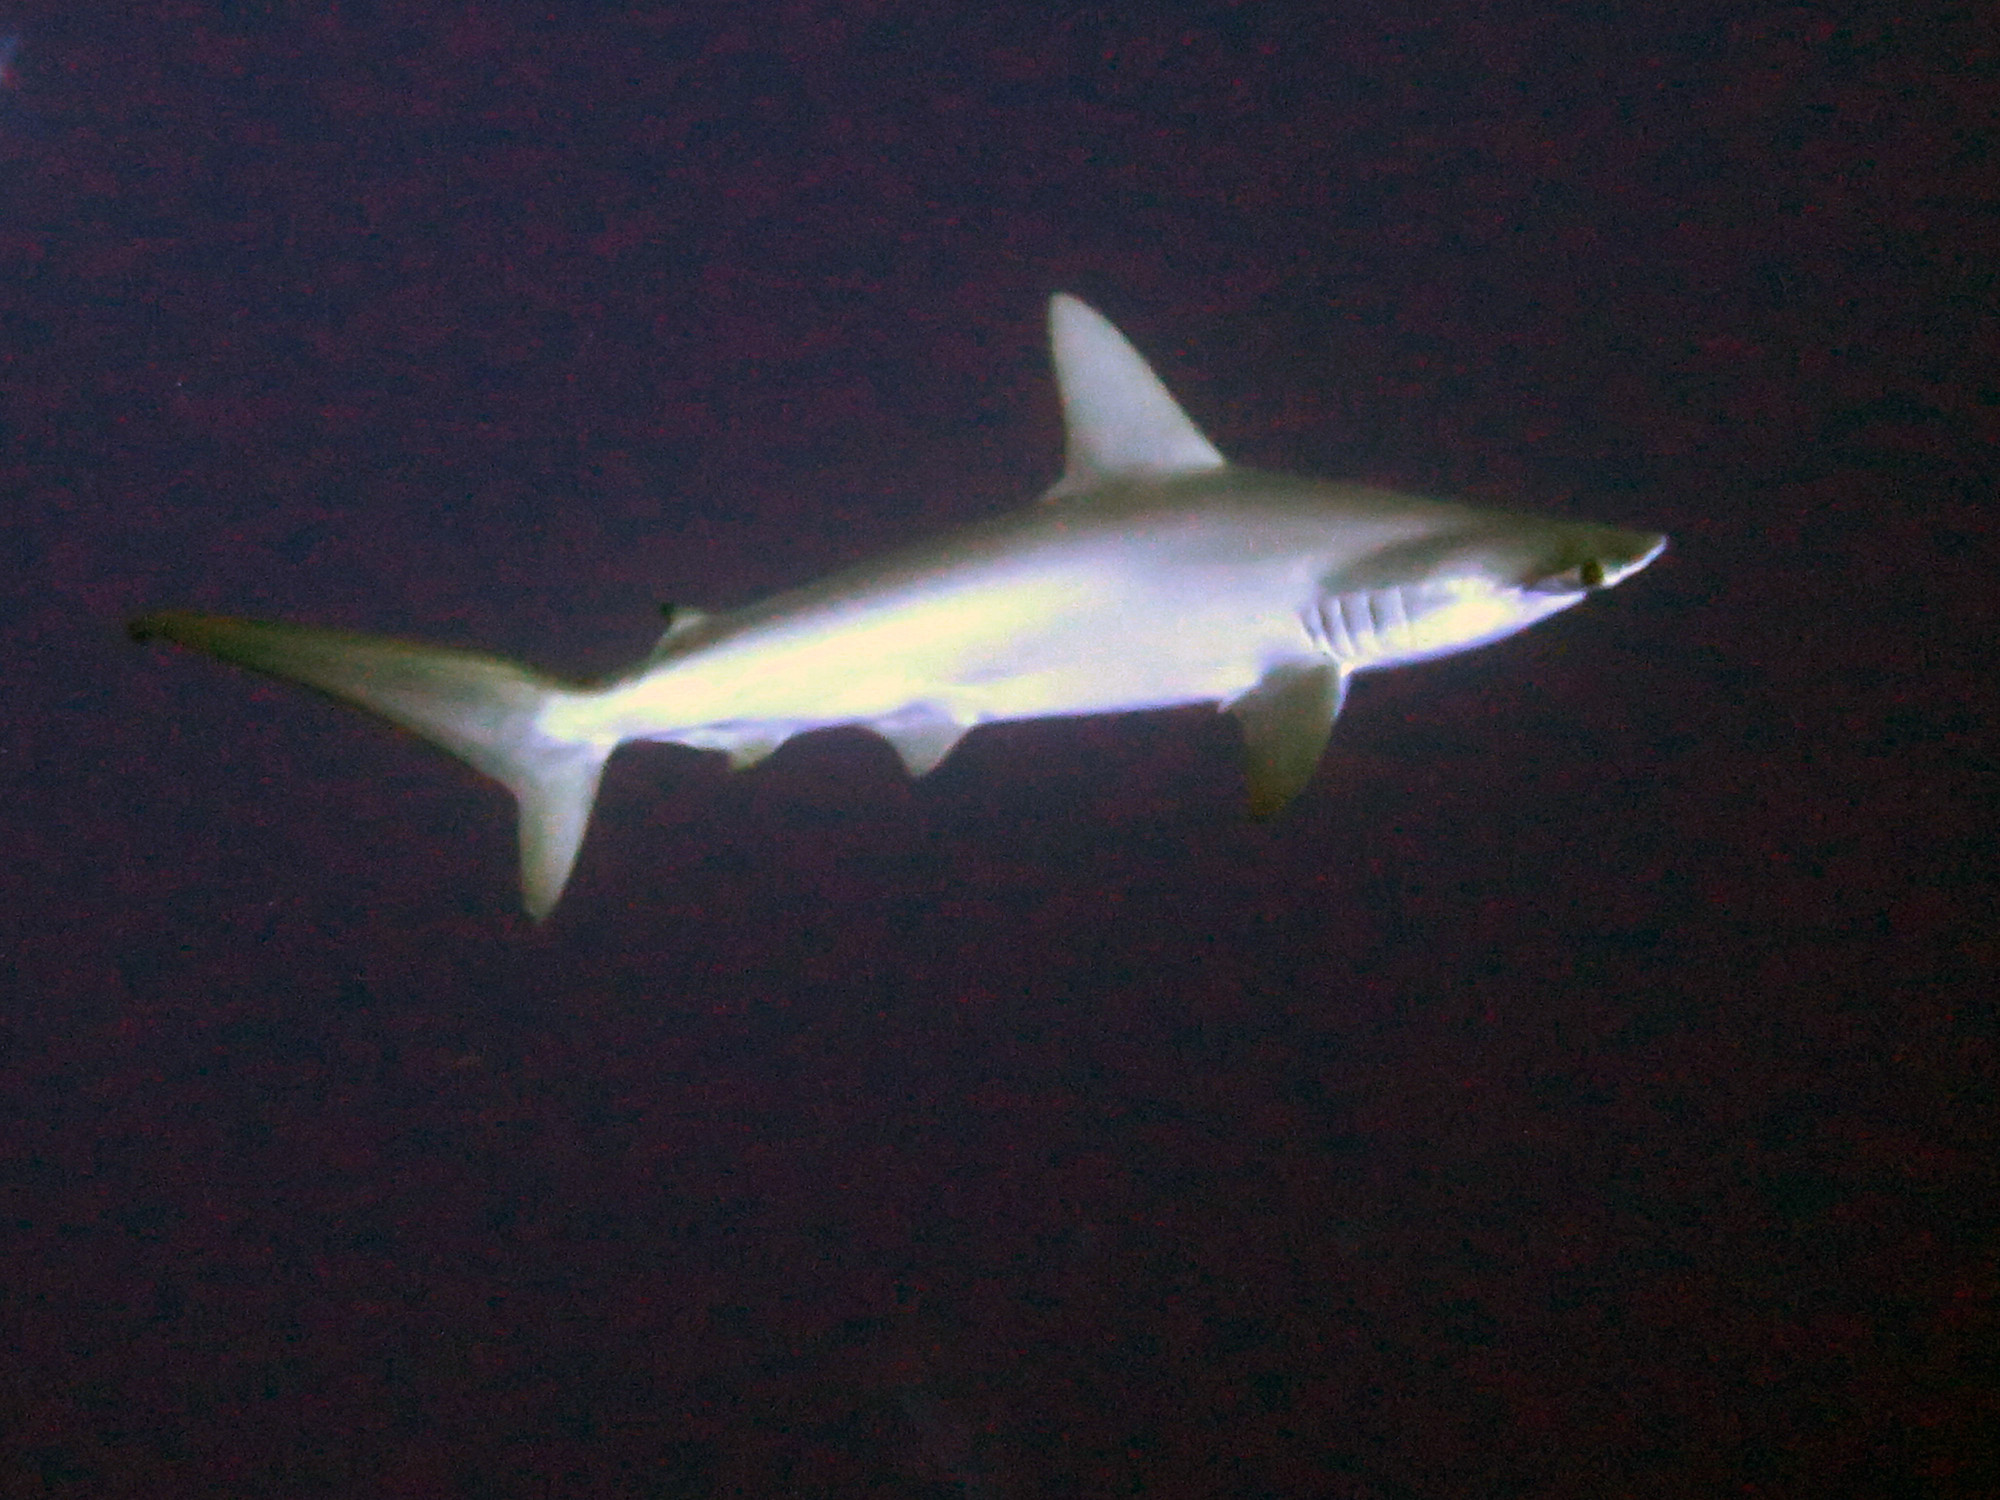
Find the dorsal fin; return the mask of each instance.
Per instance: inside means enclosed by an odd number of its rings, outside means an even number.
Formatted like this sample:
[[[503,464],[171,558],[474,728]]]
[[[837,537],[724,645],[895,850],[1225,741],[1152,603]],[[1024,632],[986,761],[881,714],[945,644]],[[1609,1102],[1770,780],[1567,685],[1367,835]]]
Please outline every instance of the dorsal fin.
[[[707,624],[712,617],[706,612],[678,605],[668,600],[660,605],[660,613],[666,624],[666,628],[656,648],[656,652],[665,649],[669,644]]]
[[[1067,438],[1064,475],[1045,498],[1055,499],[1087,491],[1110,477],[1124,476],[1162,477],[1222,467],[1226,461],[1184,412],[1138,352],[1103,315],[1068,294],[1057,293],[1050,301],[1050,329],[1053,360],[1064,412]]]

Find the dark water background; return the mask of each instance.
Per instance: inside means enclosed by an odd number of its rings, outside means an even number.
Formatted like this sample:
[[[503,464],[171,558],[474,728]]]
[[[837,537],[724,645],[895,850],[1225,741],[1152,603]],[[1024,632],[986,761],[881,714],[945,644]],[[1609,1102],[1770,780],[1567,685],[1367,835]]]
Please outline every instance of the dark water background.
[[[1993,763],[1997,22],[1971,5],[934,5],[228,4],[14,9],[0,148],[0,1494],[154,1496],[1978,1496],[1997,1452]],[[1224,450],[1245,460],[1670,531],[1675,550],[1634,582],[1499,648],[1362,684],[1315,787],[1282,822],[1246,825],[1231,729],[1206,711],[984,730],[916,788],[863,736],[815,737],[738,780],[684,752],[621,753],[566,903],[541,931],[518,918],[506,798],[421,746],[297,693],[121,639],[123,616],[163,604],[280,616],[481,646],[578,672],[623,665],[649,646],[661,600],[722,607],[1025,499],[1054,475],[1060,440],[1040,321],[1055,288],[1092,299],[1127,330]]]

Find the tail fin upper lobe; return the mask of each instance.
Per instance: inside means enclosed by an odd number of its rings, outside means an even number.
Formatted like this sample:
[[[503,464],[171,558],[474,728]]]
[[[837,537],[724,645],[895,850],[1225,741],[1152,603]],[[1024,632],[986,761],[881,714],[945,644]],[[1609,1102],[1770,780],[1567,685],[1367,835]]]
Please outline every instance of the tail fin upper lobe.
[[[523,903],[528,915],[539,921],[554,907],[575,863],[611,745],[551,738],[540,726],[543,709],[554,699],[584,691],[500,658],[337,631],[182,612],[166,612],[134,620],[128,629],[135,640],[161,638],[267,674],[296,681],[372,711],[443,747],[512,790],[519,804]]]

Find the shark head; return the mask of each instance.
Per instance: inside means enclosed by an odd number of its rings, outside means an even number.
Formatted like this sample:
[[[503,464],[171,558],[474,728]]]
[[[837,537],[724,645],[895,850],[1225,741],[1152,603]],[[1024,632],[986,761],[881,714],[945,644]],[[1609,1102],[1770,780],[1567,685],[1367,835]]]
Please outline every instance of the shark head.
[[[1572,604],[1586,595],[1616,585],[1657,558],[1668,544],[1663,534],[1630,531],[1598,524],[1553,522],[1546,524],[1546,537],[1518,536],[1513,546],[1489,550],[1488,554],[1502,571],[1501,580],[1525,594],[1557,598]]]
[[[1451,654],[1505,638],[1631,576],[1657,557],[1667,545],[1665,536],[1594,524],[1443,509],[1441,522],[1413,537],[1342,560],[1324,576],[1308,617],[1308,630],[1319,645],[1347,671],[1406,664]]]

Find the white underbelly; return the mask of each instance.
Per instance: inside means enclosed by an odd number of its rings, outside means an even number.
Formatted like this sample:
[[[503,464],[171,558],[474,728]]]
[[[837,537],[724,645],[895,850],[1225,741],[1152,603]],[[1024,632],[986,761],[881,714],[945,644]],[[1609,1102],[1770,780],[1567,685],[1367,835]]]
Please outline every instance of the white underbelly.
[[[553,730],[610,741],[644,737],[720,745],[740,727],[765,723],[795,734],[807,728],[888,720],[918,707],[963,725],[1013,719],[1123,711],[1231,699],[1251,687],[1274,660],[1309,648],[1298,620],[1282,612],[1267,621],[1245,620],[1241,609],[1081,609],[1052,589],[1033,593],[1016,589],[969,610],[962,599],[876,612],[849,620],[782,622],[674,661],[565,710],[568,720]],[[717,735],[690,734],[705,727],[724,731]]]

